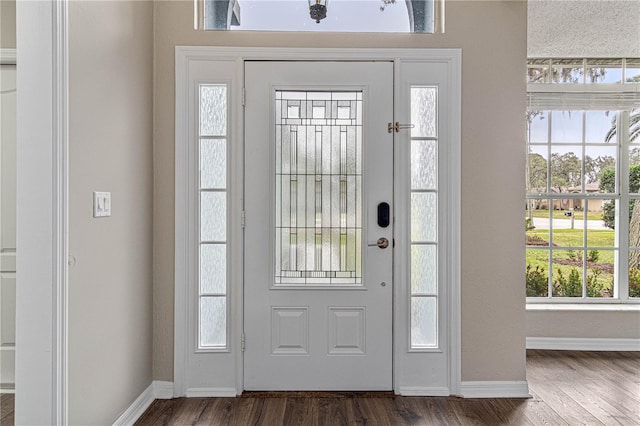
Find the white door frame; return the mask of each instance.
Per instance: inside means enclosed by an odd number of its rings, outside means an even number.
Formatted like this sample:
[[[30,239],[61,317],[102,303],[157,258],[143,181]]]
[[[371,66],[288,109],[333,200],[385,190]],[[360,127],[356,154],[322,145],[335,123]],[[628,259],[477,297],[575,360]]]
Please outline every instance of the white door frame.
[[[244,61],[250,60],[347,61],[393,61],[398,68],[402,63],[437,63],[446,66],[448,83],[447,90],[442,95],[448,97],[446,128],[449,153],[445,166],[451,177],[443,189],[449,193],[444,206],[448,215],[446,238],[450,242],[444,255],[447,259],[447,306],[449,366],[448,388],[439,391],[451,395],[460,395],[461,369],[460,266],[461,78],[461,51],[457,49],[375,49],[192,47],[176,46],[176,75],[175,240],[175,319],[174,342],[174,396],[232,396],[243,392],[243,308],[242,233],[241,222],[243,201],[241,190],[232,191],[229,203],[231,258],[228,274],[230,280],[229,305],[232,311],[228,318],[231,324],[228,328],[231,335],[228,351],[210,354],[216,360],[201,373],[226,378],[204,386],[187,382],[188,337],[191,332],[189,325],[194,323],[194,309],[188,305],[194,300],[193,290],[197,285],[193,268],[197,244],[193,239],[193,215],[197,213],[189,187],[190,182],[196,182],[191,160],[190,133],[194,124],[190,115],[195,113],[195,106],[190,90],[195,79],[201,82],[203,64],[211,64],[211,82],[228,82],[235,105],[230,108],[232,116],[229,122],[231,137],[229,161],[235,187],[242,188],[244,184],[242,167],[244,131],[243,108],[239,99],[243,99]],[[430,389],[417,387],[402,389],[400,384],[394,383],[395,393],[410,395],[434,395]],[[401,74],[396,71],[394,84],[399,87]],[[398,355],[403,348],[394,343],[394,353]],[[399,357],[394,356],[394,371],[398,369]],[[394,312],[398,305],[394,300]]]
[[[17,91],[18,95],[17,202],[17,266],[16,395],[15,424],[67,424],[67,268],[68,204],[68,81],[67,0],[18,2],[16,15],[18,76]]]

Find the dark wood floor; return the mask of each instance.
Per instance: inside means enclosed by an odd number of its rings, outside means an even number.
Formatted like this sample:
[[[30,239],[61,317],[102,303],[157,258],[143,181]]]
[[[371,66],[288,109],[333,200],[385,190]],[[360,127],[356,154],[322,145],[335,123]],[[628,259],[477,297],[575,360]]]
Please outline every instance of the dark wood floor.
[[[237,398],[182,398],[155,401],[136,424],[143,425],[374,425],[640,425],[640,352],[531,351],[527,352],[527,378],[533,399],[481,399],[398,397],[388,393],[249,393]],[[0,393],[0,425],[14,425],[14,395]]]
[[[4,426],[7,425],[14,425],[14,400],[15,402],[14,394],[0,394],[0,425]]]
[[[464,399],[449,397],[398,397],[388,393],[248,393],[238,398],[182,398],[155,401],[135,425],[404,425],[640,425],[640,352],[604,352],[540,351],[527,351],[527,377],[533,399]]]

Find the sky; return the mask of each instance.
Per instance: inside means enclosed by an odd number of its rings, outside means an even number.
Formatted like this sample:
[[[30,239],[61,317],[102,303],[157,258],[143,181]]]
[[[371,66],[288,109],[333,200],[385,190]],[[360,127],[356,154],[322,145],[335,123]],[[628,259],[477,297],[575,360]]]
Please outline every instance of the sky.
[[[552,152],[561,154],[568,152],[572,152],[581,157],[582,129],[584,125],[585,141],[586,145],[585,154],[593,158],[600,156],[609,156],[616,157],[617,147],[617,138],[615,137],[605,145],[595,145],[589,146],[589,144],[604,144],[606,134],[612,126],[611,122],[616,112],[602,111],[587,111],[585,115],[582,111],[551,111],[551,117],[552,121],[551,130]],[[548,134],[549,112],[544,112],[543,114],[535,117],[530,125],[530,140],[532,144],[538,143],[547,144]],[[530,152],[540,153],[544,158],[548,159],[547,145],[530,145]]]

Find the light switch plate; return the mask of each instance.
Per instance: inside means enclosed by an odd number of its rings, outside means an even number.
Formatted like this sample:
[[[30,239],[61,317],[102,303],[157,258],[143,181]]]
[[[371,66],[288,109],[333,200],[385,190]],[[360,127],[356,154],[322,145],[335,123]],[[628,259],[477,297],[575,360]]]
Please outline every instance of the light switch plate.
[[[93,217],[107,217],[111,216],[111,192],[93,192]]]

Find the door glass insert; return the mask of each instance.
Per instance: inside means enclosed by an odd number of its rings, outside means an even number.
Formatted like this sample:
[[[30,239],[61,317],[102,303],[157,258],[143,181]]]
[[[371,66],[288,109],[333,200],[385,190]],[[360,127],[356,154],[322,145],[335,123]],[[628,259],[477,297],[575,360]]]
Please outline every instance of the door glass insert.
[[[361,285],[362,266],[362,91],[276,91],[275,96],[275,281],[275,285]]]

